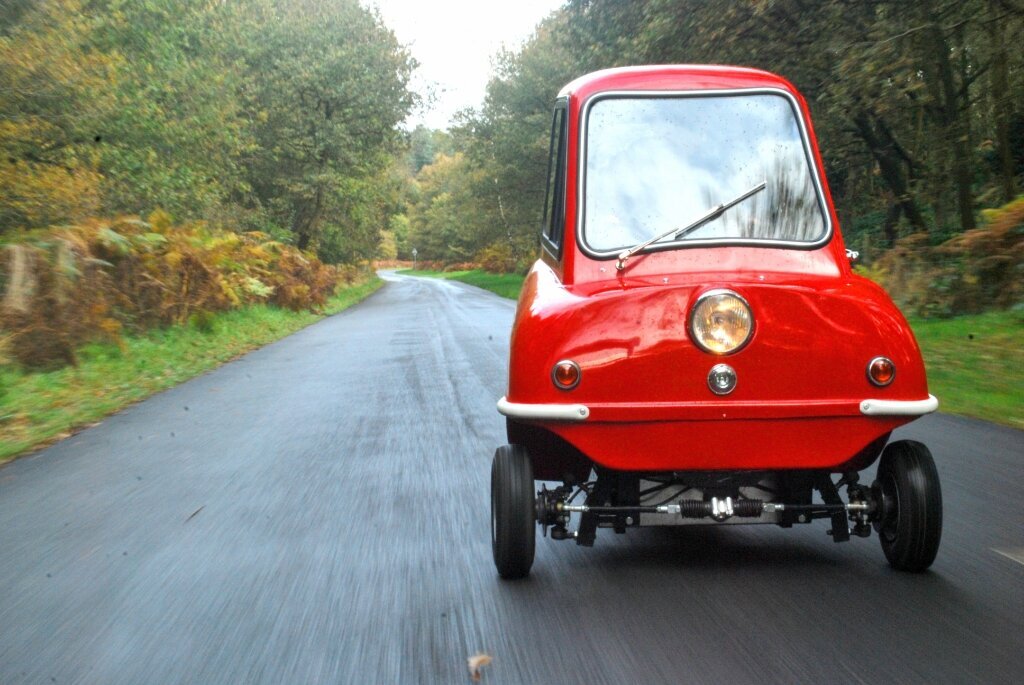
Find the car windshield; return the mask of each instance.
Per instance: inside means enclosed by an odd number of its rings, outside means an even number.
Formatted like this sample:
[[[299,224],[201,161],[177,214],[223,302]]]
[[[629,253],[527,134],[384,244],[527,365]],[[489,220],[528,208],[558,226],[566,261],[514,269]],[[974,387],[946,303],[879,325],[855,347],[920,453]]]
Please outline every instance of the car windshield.
[[[597,253],[609,253],[636,245],[676,226],[681,227],[764,180],[767,188],[677,241],[671,234],[656,244],[726,240],[731,242],[782,241],[793,243],[815,243],[825,238],[828,230],[820,194],[813,178],[807,149],[792,102],[782,94],[760,93],[704,96],[647,97],[607,97],[592,104],[587,113],[583,239],[586,246]]]

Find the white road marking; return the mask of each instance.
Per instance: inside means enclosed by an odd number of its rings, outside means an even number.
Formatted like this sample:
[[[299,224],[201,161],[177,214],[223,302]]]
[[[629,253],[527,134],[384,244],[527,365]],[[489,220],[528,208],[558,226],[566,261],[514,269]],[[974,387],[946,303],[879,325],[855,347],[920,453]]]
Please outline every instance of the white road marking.
[[[1024,548],[1018,548],[1002,549],[992,548],[992,551],[1020,564],[1024,565]]]

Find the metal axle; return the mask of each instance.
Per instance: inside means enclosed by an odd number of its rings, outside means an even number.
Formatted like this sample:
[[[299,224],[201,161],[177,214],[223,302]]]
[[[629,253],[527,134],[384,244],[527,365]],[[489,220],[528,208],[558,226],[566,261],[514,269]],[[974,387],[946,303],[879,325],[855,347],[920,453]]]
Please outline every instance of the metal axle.
[[[664,514],[676,514],[689,518],[701,518],[709,516],[718,520],[724,520],[732,516],[758,517],[765,513],[773,513],[787,511],[829,514],[835,511],[858,512],[869,512],[870,505],[865,502],[854,502],[842,504],[791,504],[764,502],[757,500],[733,500],[730,496],[723,499],[713,498],[709,501],[693,500],[686,500],[682,503],[653,506],[607,506],[573,505],[559,502],[555,505],[558,511],[570,513],[619,514],[659,513]]]

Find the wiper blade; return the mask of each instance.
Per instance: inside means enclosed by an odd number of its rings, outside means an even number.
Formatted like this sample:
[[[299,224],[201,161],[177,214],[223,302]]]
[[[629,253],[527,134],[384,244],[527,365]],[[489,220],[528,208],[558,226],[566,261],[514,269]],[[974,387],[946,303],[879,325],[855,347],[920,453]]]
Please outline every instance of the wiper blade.
[[[675,239],[679,240],[711,221],[721,216],[724,212],[766,188],[766,181],[763,181],[731,200],[714,207],[706,213],[689,224],[681,228],[673,228],[655,236],[619,254],[616,268],[621,271],[625,269],[627,259],[652,244],[674,234]]]

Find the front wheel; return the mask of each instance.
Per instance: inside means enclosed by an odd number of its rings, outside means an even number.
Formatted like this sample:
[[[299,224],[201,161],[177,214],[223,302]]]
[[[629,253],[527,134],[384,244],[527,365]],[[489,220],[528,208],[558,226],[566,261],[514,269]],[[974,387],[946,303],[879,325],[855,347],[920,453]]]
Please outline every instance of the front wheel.
[[[901,571],[920,572],[926,570],[936,557],[941,537],[942,523],[942,499],[939,479],[934,461],[928,448],[919,442],[906,440],[892,443],[886,447],[880,459],[876,480],[872,487],[880,501],[880,515],[875,524],[885,556],[892,567]]]
[[[533,471],[527,451],[520,445],[506,445],[496,449],[491,472],[491,525],[493,558],[499,574],[504,579],[522,578],[529,574],[535,556],[535,501]]]

